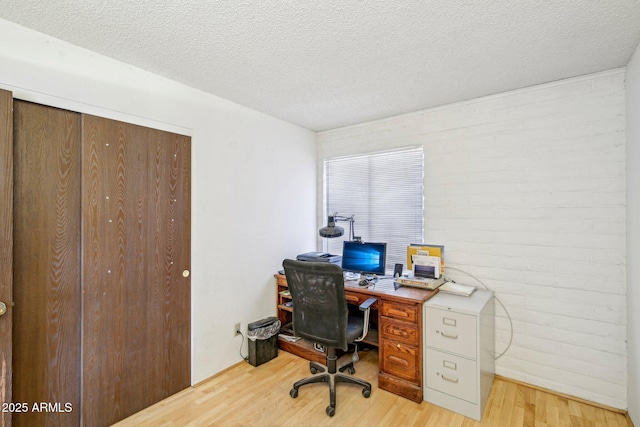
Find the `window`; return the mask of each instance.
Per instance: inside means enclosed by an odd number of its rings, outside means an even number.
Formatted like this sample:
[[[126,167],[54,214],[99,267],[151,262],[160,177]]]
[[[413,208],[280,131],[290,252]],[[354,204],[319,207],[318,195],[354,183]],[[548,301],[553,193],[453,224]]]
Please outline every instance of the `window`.
[[[324,216],[325,226],[327,216],[336,213],[340,216],[354,216],[354,235],[361,237],[364,242],[387,242],[387,255],[386,266],[387,274],[392,274],[394,263],[406,264],[406,246],[412,243],[421,243],[423,239],[423,154],[422,146],[399,150],[379,152],[328,159],[324,160]],[[324,239],[325,251],[336,254],[342,254],[343,239],[349,240],[349,221],[336,222],[345,229],[345,234],[340,238]]]

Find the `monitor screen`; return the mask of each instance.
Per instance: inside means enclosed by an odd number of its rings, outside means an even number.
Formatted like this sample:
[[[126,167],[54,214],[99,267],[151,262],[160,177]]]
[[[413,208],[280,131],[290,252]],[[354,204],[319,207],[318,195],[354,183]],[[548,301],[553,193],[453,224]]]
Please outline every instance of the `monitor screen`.
[[[386,252],[386,243],[377,243],[349,241],[344,241],[342,259],[342,266],[343,270],[361,273],[365,273],[383,275],[385,274]]]

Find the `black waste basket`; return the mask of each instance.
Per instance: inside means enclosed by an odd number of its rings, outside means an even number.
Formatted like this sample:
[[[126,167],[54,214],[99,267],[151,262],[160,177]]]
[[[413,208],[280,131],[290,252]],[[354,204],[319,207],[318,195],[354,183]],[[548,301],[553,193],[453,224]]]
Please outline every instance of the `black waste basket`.
[[[278,334],[281,324],[280,320],[275,317],[269,317],[264,319],[253,322],[248,325],[249,363],[254,366],[258,366],[276,357],[278,353],[278,347],[277,342],[278,338]]]

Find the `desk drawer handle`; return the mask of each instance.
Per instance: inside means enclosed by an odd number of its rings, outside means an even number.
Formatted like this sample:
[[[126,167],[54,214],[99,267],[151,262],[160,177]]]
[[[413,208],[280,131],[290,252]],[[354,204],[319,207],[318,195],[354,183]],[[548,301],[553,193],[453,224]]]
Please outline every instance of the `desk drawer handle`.
[[[405,338],[409,338],[409,332],[394,325],[390,325],[387,330],[390,334],[401,337]]]
[[[458,378],[452,378],[447,376],[443,374],[440,376],[445,380],[454,383],[458,383]]]
[[[452,339],[458,339],[458,335],[456,334],[454,335],[445,333],[445,332],[440,331],[441,336]]]
[[[409,317],[409,315],[407,312],[393,309],[389,309],[389,314],[392,314],[398,316],[405,317]]]
[[[389,356],[389,361],[399,365],[402,365],[406,367],[409,367],[409,363],[406,360],[392,356]]]

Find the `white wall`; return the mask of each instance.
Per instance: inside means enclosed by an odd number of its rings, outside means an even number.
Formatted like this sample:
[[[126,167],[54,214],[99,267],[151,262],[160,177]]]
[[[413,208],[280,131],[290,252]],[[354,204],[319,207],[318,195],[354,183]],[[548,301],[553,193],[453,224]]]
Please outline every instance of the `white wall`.
[[[640,425],[640,219],[640,73],[640,44],[636,50],[626,69],[626,89],[627,101],[626,108],[627,126],[626,130],[627,136],[627,287],[628,309],[628,357],[629,376],[628,399],[628,412],[635,425]]]
[[[422,144],[425,152],[425,242],[446,245],[446,265],[467,271],[494,290],[513,318],[514,335],[512,347],[496,362],[497,374],[618,408],[627,408],[627,388],[625,246],[625,115],[624,71],[615,71],[549,84],[318,134],[319,167],[324,157]],[[496,353],[504,351],[509,341],[509,324],[502,310],[497,308]],[[447,275],[462,283],[477,284],[470,276],[449,269]],[[318,201],[323,197],[318,186]]]
[[[316,221],[315,170],[315,133],[249,109],[117,62],[0,19],[0,87],[13,91],[15,97],[71,110],[89,113],[185,134],[192,136],[192,379],[196,383],[238,362],[241,339],[233,337],[233,324],[241,322],[245,331],[247,323],[274,314],[276,301],[274,273],[281,268],[281,259],[315,248]],[[242,352],[247,353],[246,343]]]

